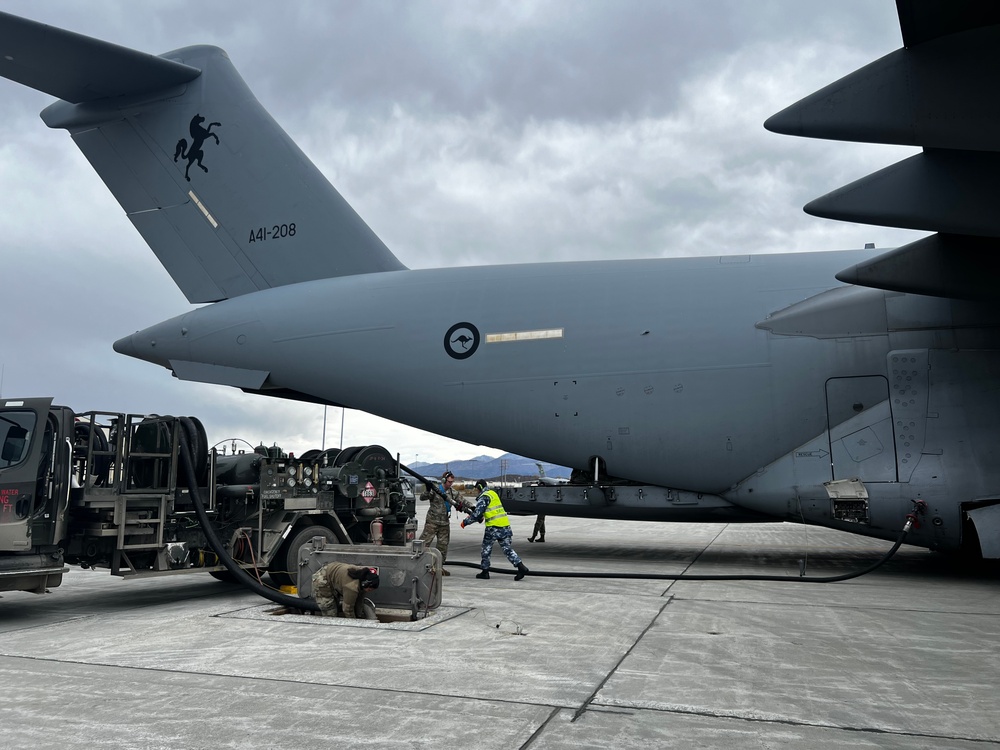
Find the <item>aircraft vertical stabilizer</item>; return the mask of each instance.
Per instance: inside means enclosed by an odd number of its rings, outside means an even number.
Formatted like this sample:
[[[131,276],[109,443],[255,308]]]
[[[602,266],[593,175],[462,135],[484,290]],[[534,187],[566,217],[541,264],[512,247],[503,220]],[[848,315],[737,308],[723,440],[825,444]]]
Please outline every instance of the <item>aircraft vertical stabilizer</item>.
[[[43,110],[42,117],[49,127],[66,128],[191,303],[210,302],[308,280],[405,268],[257,101],[222,49],[209,46],[188,47],[155,57],[0,12],[0,43],[19,47],[0,71],[5,76],[64,99]],[[30,38],[30,43],[16,44],[20,37]]]

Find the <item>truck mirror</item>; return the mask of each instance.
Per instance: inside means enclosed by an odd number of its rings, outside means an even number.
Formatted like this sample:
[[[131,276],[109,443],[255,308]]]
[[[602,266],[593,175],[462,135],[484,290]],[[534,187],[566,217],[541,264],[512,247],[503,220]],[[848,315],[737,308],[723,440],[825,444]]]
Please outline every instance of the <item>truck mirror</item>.
[[[0,460],[6,461],[8,465],[19,462],[22,460],[27,440],[28,431],[24,428],[13,424],[8,430],[7,434],[0,452]]]

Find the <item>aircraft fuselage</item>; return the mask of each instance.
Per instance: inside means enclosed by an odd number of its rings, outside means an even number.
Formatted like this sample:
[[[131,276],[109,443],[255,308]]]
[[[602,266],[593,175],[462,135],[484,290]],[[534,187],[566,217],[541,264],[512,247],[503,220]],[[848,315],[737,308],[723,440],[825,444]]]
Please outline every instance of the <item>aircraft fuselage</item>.
[[[973,500],[990,493],[1000,476],[966,441],[955,423],[998,414],[998,397],[983,386],[968,405],[963,397],[995,369],[993,353],[955,351],[955,347],[993,345],[991,329],[959,324],[964,303],[843,286],[825,292],[834,273],[871,255],[851,252],[493,266],[364,274],[294,284],[237,297],[174,318],[116,343],[118,351],[164,365],[183,378],[293,394],[363,410],[450,437],[479,442],[562,465],[591,466],[596,457],[609,475],[653,485],[716,494],[757,512],[839,526],[847,523],[831,516],[825,482],[859,477],[885,501],[871,500],[873,534],[894,535],[915,497]],[[922,382],[913,404],[893,405],[900,377]],[[946,521],[958,544],[958,505]],[[933,409],[935,393],[950,403]]]

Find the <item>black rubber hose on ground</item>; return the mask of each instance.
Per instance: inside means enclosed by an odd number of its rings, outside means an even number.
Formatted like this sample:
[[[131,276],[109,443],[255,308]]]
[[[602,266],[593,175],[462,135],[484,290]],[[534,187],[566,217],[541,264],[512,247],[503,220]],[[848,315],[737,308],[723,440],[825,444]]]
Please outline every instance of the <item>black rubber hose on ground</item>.
[[[210,520],[200,497],[189,444],[184,430],[179,430],[179,456],[198,519],[209,545],[222,563],[238,582],[263,597],[281,605],[301,610],[320,611],[315,600],[291,596],[265,586],[248,573],[237,563],[232,558],[219,538]]]
[[[892,548],[881,558],[871,565],[858,571],[834,576],[819,577],[766,575],[718,574],[655,574],[567,572],[530,570],[527,575],[541,577],[610,579],[651,580],[712,581],[769,581],[815,583],[834,583],[859,577],[875,570],[891,558],[903,543],[912,525],[910,518]],[[481,569],[481,564],[460,561],[447,560],[446,565]],[[516,569],[511,570],[491,568],[490,573],[518,574]]]
[[[734,581],[793,581],[807,583],[831,583],[853,579],[871,572],[880,567],[890,559],[904,542],[913,523],[909,516],[905,525],[894,545],[884,556],[871,565],[858,571],[839,575],[822,577],[762,575],[663,574],[562,572],[530,570],[528,575],[542,577],[655,580]],[[414,470],[400,463],[401,468],[435,491],[441,494],[431,483]],[[481,569],[481,564],[462,561],[446,561],[445,565]],[[491,567],[489,572],[516,575],[518,570],[501,570]]]

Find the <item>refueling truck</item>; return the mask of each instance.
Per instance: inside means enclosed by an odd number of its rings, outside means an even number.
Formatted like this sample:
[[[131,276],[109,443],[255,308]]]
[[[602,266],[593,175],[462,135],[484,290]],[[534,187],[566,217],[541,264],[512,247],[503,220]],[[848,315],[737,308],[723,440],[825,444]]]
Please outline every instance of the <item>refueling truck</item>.
[[[203,424],[196,418],[93,411],[78,413],[47,398],[0,399],[0,591],[44,592],[60,584],[69,564],[110,570],[111,575],[130,577],[207,573],[224,580],[233,576],[209,545],[195,507],[194,486],[213,530],[233,560],[258,575],[266,571],[276,587],[296,585],[300,548],[327,545],[405,545],[413,543],[417,526],[413,485],[402,473],[399,461],[380,445],[309,451],[295,458],[276,446],[220,452],[209,446]],[[190,447],[193,481],[181,460],[181,443]]]

